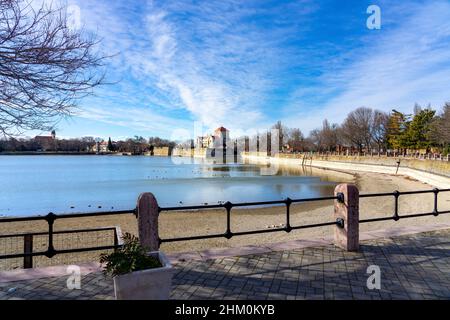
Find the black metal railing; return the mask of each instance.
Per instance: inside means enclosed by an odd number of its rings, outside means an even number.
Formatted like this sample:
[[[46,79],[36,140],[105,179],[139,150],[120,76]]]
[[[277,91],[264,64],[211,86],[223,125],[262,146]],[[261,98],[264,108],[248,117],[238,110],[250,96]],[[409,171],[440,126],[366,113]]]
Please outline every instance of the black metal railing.
[[[330,200],[336,200],[342,203],[345,201],[343,193],[338,193],[336,196],[300,199],[292,199],[288,198],[284,200],[273,201],[238,203],[234,204],[230,202],[215,205],[201,206],[171,207],[159,208],[159,212],[168,211],[195,210],[202,209],[226,208],[226,232],[212,234],[160,239],[160,243],[218,238],[224,238],[229,239],[234,236],[238,236],[265,233],[274,232],[290,232],[294,230],[335,225],[340,227],[344,227],[344,221],[338,218],[334,221],[312,224],[292,226],[290,222],[290,208],[291,204],[296,203],[317,201]],[[438,194],[442,192],[450,192],[450,189],[431,189],[433,190],[410,191],[401,192],[397,191],[386,193],[360,194],[359,198],[381,197],[394,196],[394,215],[390,217],[384,217],[360,220],[359,223],[364,223],[387,220],[393,220],[397,221],[401,218],[408,218],[443,214],[450,213],[450,210],[442,211],[438,211]],[[269,205],[275,205],[278,204],[284,204],[286,207],[286,222],[284,227],[279,228],[252,230],[248,231],[232,232],[231,227],[231,209],[235,207],[243,207]],[[401,195],[422,194],[425,193],[434,193],[434,211],[426,213],[410,214],[399,216],[399,204],[398,200]]]
[[[44,239],[42,238],[48,236],[49,232],[32,232],[30,233],[24,233],[4,234],[0,235],[0,244],[4,244],[4,240],[13,240],[10,242],[16,244],[10,246],[16,248],[22,246],[23,250],[23,253],[10,253],[1,255],[1,258],[6,259],[10,259],[23,258],[23,268],[33,268],[33,256],[41,256],[45,255],[45,252],[34,252],[35,243],[42,245]],[[100,238],[99,233],[104,235],[105,233],[109,234],[112,233],[112,246],[98,246],[94,247],[92,246],[70,249],[57,250],[58,254],[82,252],[83,251],[89,251],[113,249],[118,248],[122,244],[120,227],[116,226],[117,227],[105,227],[85,229],[75,229],[54,231],[52,235],[59,235],[64,236],[63,241],[57,241],[60,242],[66,243],[68,238],[71,242],[77,242],[77,241],[68,237],[69,234],[93,234],[97,241]],[[23,241],[19,241],[21,237]]]
[[[43,256],[51,258],[59,254],[75,253],[91,251],[103,251],[120,248],[122,242],[121,237],[120,228],[114,227],[89,228],[70,230],[62,230],[54,231],[54,224],[56,220],[60,220],[74,218],[94,217],[112,215],[135,214],[136,209],[130,210],[80,213],[58,215],[51,212],[44,216],[13,217],[11,218],[0,218],[0,224],[5,223],[11,223],[35,221],[46,221],[48,225],[48,232],[39,232],[23,233],[0,235],[0,239],[13,238],[18,238],[23,237],[23,244],[24,252],[0,255],[0,260],[7,259],[24,258],[24,268],[30,268],[33,264],[33,257]],[[83,233],[84,232],[90,233],[109,230],[114,232],[113,244],[109,245],[92,246],[66,249],[55,249],[54,242],[54,235],[63,234]],[[47,235],[47,249],[44,251],[33,251],[33,236]]]
[[[394,212],[392,216],[367,219],[359,220],[359,223],[366,223],[380,221],[392,220],[397,221],[401,219],[407,218],[427,216],[437,216],[441,214],[445,214],[450,213],[450,210],[438,211],[438,197],[439,193],[446,192],[450,192],[450,189],[440,189],[436,188],[431,190],[411,191],[407,191],[399,192],[401,191],[396,191],[389,193],[362,194],[358,197],[362,198],[385,197],[394,196]],[[432,193],[434,194],[433,205],[433,211],[424,213],[417,213],[405,214],[399,215],[399,200],[400,196],[405,195],[422,194],[426,194]]]
[[[198,240],[204,239],[219,238],[223,237],[230,240],[233,236],[237,236],[285,231],[289,233],[293,230],[316,227],[335,225],[343,226],[343,221],[339,220],[315,224],[296,226],[292,226],[290,220],[290,206],[294,203],[308,202],[330,200],[337,200],[343,202],[343,194],[338,194],[337,196],[321,197],[316,198],[294,199],[287,198],[284,200],[253,202],[237,203],[226,202],[222,204],[213,205],[174,207],[159,208],[159,212],[170,211],[180,211],[206,209],[215,209],[224,208],[226,211],[226,229],[224,233],[218,233],[214,234],[180,237],[164,239],[160,239],[160,243],[181,241]],[[268,206],[266,205],[285,205],[286,211],[285,220],[286,218],[285,226],[281,228],[263,229],[246,231],[234,232],[231,229],[231,209],[237,207]]]
[[[299,199],[289,199],[272,201],[252,202],[236,203],[226,202],[221,204],[194,206],[159,207],[159,212],[187,211],[194,210],[217,209],[225,209],[226,215],[226,227],[224,233],[219,233],[159,239],[159,243],[208,239],[215,238],[223,238],[230,239],[235,236],[239,236],[266,233],[279,232],[290,232],[294,230],[335,225],[339,227],[344,227],[344,221],[338,218],[334,221],[303,225],[291,225],[291,217],[290,208],[292,204],[297,203],[331,200],[336,200],[342,203],[345,201],[343,193],[339,193],[335,196]],[[445,214],[450,213],[450,210],[439,211],[438,206],[438,196],[443,192],[450,192],[450,189],[431,189],[433,190],[410,191],[401,192],[397,191],[385,193],[360,194],[358,198],[394,197],[394,212],[392,216],[372,218],[359,220],[359,223],[365,223],[388,220],[398,221],[400,219]],[[89,230],[97,230],[102,228],[92,229],[81,229],[69,231],[54,231],[53,227],[55,220],[70,218],[74,218],[111,215],[126,214],[136,214],[137,209],[130,210],[83,213],[58,215],[51,213],[45,216],[27,217],[5,218],[0,219],[0,223],[45,220],[48,224],[48,232],[40,233],[48,235],[48,246],[46,251],[28,252],[5,255],[0,255],[0,259],[23,258],[38,256],[45,256],[50,258],[58,254],[69,253],[74,253],[86,251],[98,251],[119,248],[122,244],[118,243],[120,236],[115,233],[115,243],[111,245],[80,248],[64,249],[55,249],[53,243],[53,235],[62,232],[89,232]],[[269,205],[284,205],[286,210],[284,227],[233,232],[231,222],[232,209],[240,207],[266,206]],[[421,194],[434,193],[434,199],[433,211],[424,213],[399,214],[399,197],[406,195]],[[25,236],[28,234],[20,234],[16,235],[0,235],[0,238],[16,236]]]

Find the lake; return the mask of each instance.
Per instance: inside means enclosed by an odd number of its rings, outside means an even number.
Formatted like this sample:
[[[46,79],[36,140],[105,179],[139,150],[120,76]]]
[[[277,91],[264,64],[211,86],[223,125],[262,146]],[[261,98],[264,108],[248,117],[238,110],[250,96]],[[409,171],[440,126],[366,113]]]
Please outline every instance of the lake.
[[[1,181],[0,204],[0,216],[41,215],[49,212],[60,213],[100,211],[130,209],[135,207],[138,195],[142,192],[154,192],[160,207],[169,206],[216,204],[221,201],[240,202],[278,200],[288,197],[295,198],[303,198],[332,195],[337,182],[329,181],[326,177],[313,176],[306,170],[281,168],[273,175],[262,174],[260,166],[240,163],[222,164],[215,164],[202,159],[136,156],[62,156],[38,155],[34,156],[0,156],[0,173]]]

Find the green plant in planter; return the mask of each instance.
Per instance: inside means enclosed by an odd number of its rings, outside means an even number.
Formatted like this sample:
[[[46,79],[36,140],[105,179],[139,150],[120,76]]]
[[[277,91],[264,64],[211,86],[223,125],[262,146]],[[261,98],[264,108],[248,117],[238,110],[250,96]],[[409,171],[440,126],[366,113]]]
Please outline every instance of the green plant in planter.
[[[141,246],[138,238],[130,233],[125,233],[122,238],[124,243],[122,247],[110,254],[100,254],[100,263],[105,264],[105,267],[103,271],[104,274],[112,277],[136,271],[160,267],[162,266],[158,259],[148,255],[146,250]]]

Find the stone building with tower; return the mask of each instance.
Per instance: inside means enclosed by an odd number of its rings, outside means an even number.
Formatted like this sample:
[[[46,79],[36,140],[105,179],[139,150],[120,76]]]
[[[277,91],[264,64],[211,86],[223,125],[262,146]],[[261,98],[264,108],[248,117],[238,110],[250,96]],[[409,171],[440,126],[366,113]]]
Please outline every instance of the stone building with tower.
[[[226,149],[229,141],[229,130],[221,126],[214,131],[215,140],[214,145],[215,148],[221,148]]]
[[[52,130],[50,136],[36,136],[34,140],[39,147],[40,152],[41,151],[56,151],[57,149],[57,145],[56,134],[55,130]]]
[[[235,144],[231,142],[229,134],[229,130],[222,126],[214,130],[213,134],[209,134],[204,136],[197,137],[195,147],[195,151],[193,155],[203,157],[209,159],[214,159],[215,161],[232,162],[235,156]]]
[[[196,142],[196,148],[201,149],[216,148],[214,149],[221,148],[226,148],[227,143],[229,139],[229,130],[228,130],[222,126],[214,130],[213,134],[209,134],[204,136],[201,136],[197,137]]]

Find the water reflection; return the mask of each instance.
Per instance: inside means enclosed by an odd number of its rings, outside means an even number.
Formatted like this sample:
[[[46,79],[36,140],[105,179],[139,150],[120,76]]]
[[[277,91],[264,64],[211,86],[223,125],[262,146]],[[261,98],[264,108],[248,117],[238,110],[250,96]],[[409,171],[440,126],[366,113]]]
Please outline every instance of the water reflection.
[[[261,174],[261,166],[248,164],[214,164],[202,159],[180,158],[175,162],[170,158],[143,157],[95,156],[0,156],[0,174],[2,181],[0,196],[0,214],[7,215],[30,214],[44,214],[50,211],[57,212],[85,212],[101,206],[102,208],[129,209],[135,206],[137,195],[142,192],[153,192],[161,206],[194,205],[219,203],[224,201],[239,202],[275,200],[287,198],[305,198],[331,195],[336,184],[341,181],[327,172],[315,169],[279,167],[274,175],[267,176]]]

